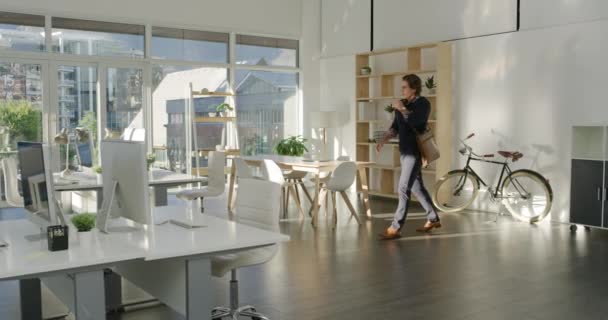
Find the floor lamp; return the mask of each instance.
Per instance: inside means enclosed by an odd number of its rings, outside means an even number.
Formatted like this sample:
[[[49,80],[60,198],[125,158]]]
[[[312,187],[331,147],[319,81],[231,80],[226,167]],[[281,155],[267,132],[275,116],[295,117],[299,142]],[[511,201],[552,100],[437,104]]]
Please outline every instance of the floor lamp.
[[[336,115],[334,111],[317,111],[311,113],[310,118],[310,122],[311,128],[317,129],[321,129],[322,135],[322,149],[321,160],[327,160],[326,146],[327,144],[327,136],[326,129],[331,128],[335,126],[336,120],[335,122]]]

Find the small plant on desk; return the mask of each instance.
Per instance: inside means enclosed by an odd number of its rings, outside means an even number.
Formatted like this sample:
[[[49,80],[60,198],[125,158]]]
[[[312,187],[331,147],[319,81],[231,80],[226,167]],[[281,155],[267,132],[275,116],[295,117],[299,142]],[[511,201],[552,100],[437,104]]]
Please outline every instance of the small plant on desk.
[[[76,216],[72,217],[71,221],[78,231],[79,232],[89,232],[95,227],[96,217],[94,214],[88,213],[81,213],[83,214],[74,215]]]
[[[151,166],[155,163],[156,159],[156,154],[152,153],[148,153],[146,159],[147,166],[147,170],[150,170]]]
[[[93,169],[95,173],[100,174],[102,173],[102,168],[99,166],[95,166]]]
[[[431,76],[427,78],[425,82],[425,87],[430,91],[428,91],[431,95],[435,94],[435,91],[437,84],[434,79],[434,76]]]

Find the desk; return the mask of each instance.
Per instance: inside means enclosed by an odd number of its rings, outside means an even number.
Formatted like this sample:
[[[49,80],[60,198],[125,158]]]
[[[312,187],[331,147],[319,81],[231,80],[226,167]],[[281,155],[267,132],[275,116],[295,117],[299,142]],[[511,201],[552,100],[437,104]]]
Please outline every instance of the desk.
[[[193,217],[193,222],[205,224],[206,227],[195,229],[185,229],[171,224],[155,225],[150,228],[148,235],[148,249],[145,259],[122,264],[116,268],[116,272],[189,319],[211,319],[212,301],[211,265],[210,258],[216,254],[224,254],[246,249],[258,248],[288,241],[289,237],[281,234],[247,226],[205,214],[201,214],[197,206],[192,206],[188,209],[168,206],[154,208],[155,221],[171,218],[184,219],[188,216]]]
[[[158,207],[153,210],[154,221],[192,217],[194,222],[207,225],[198,229],[185,229],[172,224],[152,225],[145,230],[141,229],[128,232],[120,231],[108,234],[94,232],[94,241],[88,246],[71,243],[68,251],[50,252],[46,249],[46,241],[29,242],[23,235],[40,233],[38,227],[26,220],[0,221],[0,240],[8,241],[9,247],[0,249],[0,280],[21,280],[22,302],[22,320],[41,319],[39,278],[75,313],[78,320],[105,319],[105,300],[103,270],[113,266],[116,272],[157,298],[190,320],[211,319],[213,297],[210,258],[215,255],[268,246],[289,240],[288,236],[248,226],[200,213],[198,206],[174,207]]]
[[[40,300],[40,279],[75,313],[77,319],[105,319],[104,269],[126,261],[145,258],[146,253],[144,241],[130,239],[129,234],[107,234],[94,233],[93,241],[87,246],[71,243],[69,249],[65,251],[51,252],[46,249],[46,240],[26,240],[25,235],[37,235],[41,232],[37,226],[26,220],[0,221],[0,238],[9,243],[8,247],[0,248],[0,280],[20,280],[22,320],[41,320],[42,312]]]
[[[302,158],[296,157],[273,155],[260,155],[258,156],[250,156],[242,157],[248,164],[256,166],[261,166],[262,162],[266,159],[275,161],[280,167],[285,169],[309,172],[314,175],[315,189],[314,204],[318,203],[320,199],[318,199],[320,190],[320,172],[332,172],[342,162],[338,161],[306,161]],[[357,169],[357,189],[363,196],[364,209],[367,216],[371,218],[371,211],[369,203],[369,188],[366,170],[366,166],[371,162],[355,162]],[[233,162],[231,172],[229,188],[228,205],[230,211],[233,206],[233,201],[236,167]],[[316,226],[318,218],[318,206],[313,205],[312,210],[312,224]]]
[[[207,181],[207,177],[198,177],[188,174],[176,173],[168,170],[155,168],[150,171],[149,181],[149,185],[154,188],[156,206],[163,206],[167,205],[168,199],[168,188],[176,186],[194,183],[203,183]],[[58,173],[55,177],[55,191],[59,192],[74,191],[97,191],[98,207],[100,207],[103,195],[103,183],[101,177],[96,175],[79,172],[73,173],[74,183],[66,183],[67,179],[63,179],[59,178]]]

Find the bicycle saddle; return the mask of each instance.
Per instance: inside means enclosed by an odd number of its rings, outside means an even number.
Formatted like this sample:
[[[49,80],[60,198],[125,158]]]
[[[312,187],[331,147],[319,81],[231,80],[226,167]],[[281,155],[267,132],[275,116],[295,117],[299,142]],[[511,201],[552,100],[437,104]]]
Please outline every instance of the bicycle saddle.
[[[514,163],[523,157],[523,155],[521,152],[517,151],[512,152],[508,151],[497,151],[499,152],[497,153],[506,158],[511,158]]]

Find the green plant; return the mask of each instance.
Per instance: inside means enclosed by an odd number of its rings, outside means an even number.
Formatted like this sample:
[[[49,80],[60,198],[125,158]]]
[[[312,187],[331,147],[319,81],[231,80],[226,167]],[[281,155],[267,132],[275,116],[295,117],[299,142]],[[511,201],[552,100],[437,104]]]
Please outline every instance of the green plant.
[[[33,108],[30,102],[22,100],[4,100],[0,102],[0,125],[6,127],[10,136],[10,143],[15,144],[17,140],[22,139],[30,141],[40,141],[42,137],[40,128],[42,123],[42,114],[40,110]]]
[[[435,81],[434,80],[434,76],[431,76],[427,78],[425,82],[425,87],[428,89],[432,89],[436,88],[437,85]]]
[[[148,153],[146,159],[147,167],[148,171],[152,165],[153,165],[156,160],[156,154],[154,153]]]
[[[94,214],[88,213],[81,213],[83,214],[74,215],[76,216],[72,217],[71,221],[78,231],[79,232],[86,232],[91,230],[94,228],[96,220],[96,216]]]
[[[395,109],[394,108],[392,105],[386,105],[388,106],[384,107],[384,110],[388,113],[393,113]]]
[[[219,112],[231,111],[235,109],[232,107],[227,103],[222,103],[216,107],[216,111]]]
[[[99,166],[94,166],[93,169],[97,174],[101,174],[102,172],[102,168]]]
[[[367,66],[365,66],[360,69],[362,70],[367,70],[365,71],[370,72],[372,71],[371,67]]]
[[[288,138],[283,139],[275,146],[274,150],[277,154],[281,155],[292,156],[301,156],[308,151],[304,143],[308,140],[299,135],[297,136],[292,136]]]

